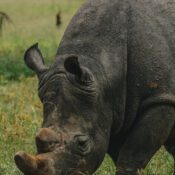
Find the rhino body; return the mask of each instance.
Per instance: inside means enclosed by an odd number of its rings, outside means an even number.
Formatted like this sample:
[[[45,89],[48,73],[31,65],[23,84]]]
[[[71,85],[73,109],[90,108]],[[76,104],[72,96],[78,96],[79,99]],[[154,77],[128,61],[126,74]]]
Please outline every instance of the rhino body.
[[[44,114],[42,128],[38,133],[36,137],[36,142],[38,153],[37,157],[21,152],[17,153],[15,160],[19,168],[23,171],[25,175],[67,175],[90,174],[94,173],[101,163],[106,153],[108,153],[114,161],[117,167],[116,175],[137,175],[139,169],[144,168],[157,150],[164,145],[173,156],[175,155],[175,130],[174,126],[175,118],[175,0],[88,0],[78,11],[71,21],[67,29],[59,46],[54,63],[47,69],[44,65],[43,58],[36,44],[27,50],[25,54],[25,62],[31,69],[35,71],[39,79],[39,95],[44,107]],[[30,167],[31,172],[25,170]]]

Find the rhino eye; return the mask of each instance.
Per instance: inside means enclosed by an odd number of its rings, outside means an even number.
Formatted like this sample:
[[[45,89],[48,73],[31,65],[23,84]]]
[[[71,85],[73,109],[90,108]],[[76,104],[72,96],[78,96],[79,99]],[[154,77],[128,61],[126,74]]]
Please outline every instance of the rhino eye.
[[[54,92],[51,92],[44,94],[44,101],[47,101],[45,102],[49,101],[53,101],[55,98],[57,94],[55,93],[57,92],[52,91]]]
[[[43,103],[44,107],[44,117],[46,117],[50,115],[50,113],[54,111],[55,109],[56,111],[56,105],[54,103],[46,101],[46,102]]]

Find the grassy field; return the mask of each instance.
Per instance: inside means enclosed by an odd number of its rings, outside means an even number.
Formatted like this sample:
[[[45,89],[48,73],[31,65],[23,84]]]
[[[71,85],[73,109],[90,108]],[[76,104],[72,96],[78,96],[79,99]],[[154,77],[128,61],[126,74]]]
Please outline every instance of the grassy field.
[[[24,0],[0,0],[0,11],[6,12],[11,17],[12,23],[5,23],[3,30],[3,34],[0,38],[0,175],[19,175],[20,173],[15,166],[13,159],[15,152],[22,150],[32,153],[36,152],[35,151],[34,137],[37,129],[42,121],[42,106],[37,96],[37,80],[33,74],[25,66],[23,62],[23,56],[25,49],[35,42],[39,42],[42,51],[46,59],[48,64],[54,59],[57,47],[66,27],[72,16],[80,5],[84,2],[82,0],[29,0],[31,1]],[[150,162],[146,169],[140,173],[144,175],[171,175],[173,172],[173,159],[162,147]],[[107,155],[106,158],[99,170],[97,171],[96,175],[114,175],[115,168],[110,158]],[[61,9],[62,20],[62,24],[60,28],[56,28],[55,23],[55,15]]]

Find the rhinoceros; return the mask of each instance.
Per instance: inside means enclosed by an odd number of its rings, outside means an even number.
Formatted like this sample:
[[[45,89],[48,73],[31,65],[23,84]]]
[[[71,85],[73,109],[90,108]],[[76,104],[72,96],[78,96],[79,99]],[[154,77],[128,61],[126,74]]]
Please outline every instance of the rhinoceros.
[[[25,175],[90,175],[94,173],[102,162],[106,153],[108,153],[114,162],[117,168],[116,175],[137,175],[139,170],[145,167],[156,151],[163,145],[174,157],[175,153],[175,0],[87,0],[78,11],[73,18],[68,26],[58,48],[54,63],[48,68],[45,66],[43,57],[39,49],[37,44],[32,45],[25,53],[24,59],[27,66],[37,73],[39,81],[39,86],[38,90],[39,96],[43,105],[43,121],[42,126],[36,135],[37,155],[31,155],[21,151],[15,155],[15,160],[18,167]]]

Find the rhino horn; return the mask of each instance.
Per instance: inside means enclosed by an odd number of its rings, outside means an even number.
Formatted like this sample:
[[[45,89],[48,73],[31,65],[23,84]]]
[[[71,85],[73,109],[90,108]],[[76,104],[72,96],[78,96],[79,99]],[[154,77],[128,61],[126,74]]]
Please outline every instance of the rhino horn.
[[[18,152],[17,154],[16,152],[15,158],[14,156],[15,162],[17,166],[25,175],[29,174],[32,175],[36,175],[37,171],[37,161],[34,156],[32,156],[23,152]]]
[[[23,175],[52,175],[54,174],[54,170],[51,165],[52,163],[51,159],[49,159],[50,155],[51,154],[39,154],[35,156],[33,156],[24,152],[20,151],[21,152],[16,153],[15,158],[14,156],[15,162],[20,171],[21,171],[25,174]]]

